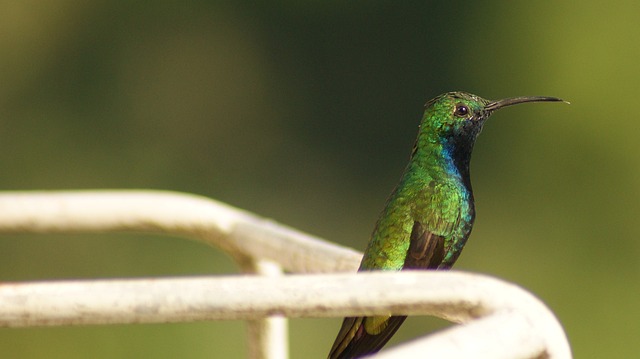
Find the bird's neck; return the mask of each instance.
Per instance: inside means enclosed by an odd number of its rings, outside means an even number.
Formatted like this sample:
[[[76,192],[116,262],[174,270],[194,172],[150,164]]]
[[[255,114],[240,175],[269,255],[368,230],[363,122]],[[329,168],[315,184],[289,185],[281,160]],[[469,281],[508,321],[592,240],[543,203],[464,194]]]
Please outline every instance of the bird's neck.
[[[442,180],[456,180],[460,182],[471,195],[472,189],[470,180],[469,165],[473,143],[457,143],[453,140],[447,140],[433,141],[429,139],[423,139],[419,137],[413,151],[409,165],[410,170],[424,173],[433,180],[437,181]]]

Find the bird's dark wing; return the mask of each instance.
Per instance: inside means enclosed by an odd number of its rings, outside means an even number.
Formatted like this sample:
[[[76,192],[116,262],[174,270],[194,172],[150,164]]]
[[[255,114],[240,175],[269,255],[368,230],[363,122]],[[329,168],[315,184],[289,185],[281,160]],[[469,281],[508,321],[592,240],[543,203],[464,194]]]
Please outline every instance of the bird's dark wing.
[[[377,316],[375,317],[349,317],[345,318],[329,355],[329,359],[343,359],[356,358],[379,351],[393,335],[404,321],[407,316]],[[403,269],[436,269],[441,263],[445,254],[445,237],[431,233],[424,225],[416,221],[412,229],[409,246]]]
[[[445,253],[445,237],[438,235],[431,232],[423,225],[419,222],[415,221],[412,230],[409,247],[402,270],[409,269],[437,269],[444,259]]]

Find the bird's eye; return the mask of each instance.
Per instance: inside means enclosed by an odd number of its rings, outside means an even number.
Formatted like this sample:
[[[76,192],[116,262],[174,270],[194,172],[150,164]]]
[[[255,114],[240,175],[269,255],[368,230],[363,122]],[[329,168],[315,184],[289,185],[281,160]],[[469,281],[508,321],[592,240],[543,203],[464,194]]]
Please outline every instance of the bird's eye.
[[[457,104],[455,108],[454,115],[458,117],[464,118],[465,116],[466,118],[469,113],[469,109],[466,105],[462,104]]]

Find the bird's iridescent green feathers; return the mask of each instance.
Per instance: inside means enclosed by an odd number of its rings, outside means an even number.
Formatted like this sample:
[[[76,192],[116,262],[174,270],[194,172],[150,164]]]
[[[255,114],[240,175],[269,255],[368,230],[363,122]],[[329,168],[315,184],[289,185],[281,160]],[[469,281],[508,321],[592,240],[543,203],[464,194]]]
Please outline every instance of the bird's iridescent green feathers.
[[[430,233],[444,238],[445,257],[442,265],[451,266],[457,257],[457,253],[462,247],[470,230],[474,217],[473,199],[469,179],[468,161],[457,149],[461,142],[472,142],[463,145],[470,155],[475,138],[480,131],[484,118],[482,109],[489,101],[467,94],[448,93],[432,100],[427,103],[410,161],[398,185],[389,198],[378,220],[361,264],[361,270],[399,270],[403,268],[409,246],[412,231],[416,222],[421,224],[424,229]],[[462,117],[456,115],[456,105],[464,104],[470,112]],[[474,122],[468,123],[474,114],[478,117]]]
[[[390,196],[377,222],[361,263],[360,270],[436,269],[450,267],[458,256],[471,229],[474,213],[471,189],[462,176],[468,175],[468,170],[461,171],[455,157],[454,145],[458,142],[456,132],[467,132],[473,134],[473,141],[478,131],[467,131],[463,122],[456,112],[456,105],[465,104],[470,111],[465,117],[481,110],[485,104],[472,97],[446,94],[432,100],[426,104],[417,139],[412,152],[410,161],[398,185]],[[330,354],[330,358],[349,358],[379,350],[394,333],[406,317],[402,316],[378,316],[346,318]]]

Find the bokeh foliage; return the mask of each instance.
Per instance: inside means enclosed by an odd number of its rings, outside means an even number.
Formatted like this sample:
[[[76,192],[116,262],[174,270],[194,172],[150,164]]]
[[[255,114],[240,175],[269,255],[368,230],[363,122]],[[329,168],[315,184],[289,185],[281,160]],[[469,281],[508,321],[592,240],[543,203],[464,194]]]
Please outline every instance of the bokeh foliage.
[[[627,358],[638,354],[640,278],[639,191],[640,161],[635,106],[638,101],[640,4],[629,0],[568,2],[454,1],[267,1],[256,4],[248,1],[2,1],[0,16],[0,190],[114,188],[155,188],[191,192],[209,196],[340,243],[363,249],[377,215],[406,162],[425,100],[447,90],[464,90],[490,98],[524,95],[548,95],[566,98],[572,105],[540,104],[510,108],[493,116],[478,142],[471,167],[478,213],[475,230],[456,268],[495,275],[517,283],[539,295],[563,321],[577,358]],[[22,236],[0,236],[0,281],[48,279],[186,275],[235,273],[235,267],[225,256],[208,247],[175,238],[122,235],[82,236]],[[15,358],[131,358],[231,358],[245,355],[244,330],[240,321],[190,324],[0,330],[3,356]],[[292,358],[325,356],[338,328],[340,319],[292,320]],[[411,318],[399,333],[397,343],[443,325],[432,318]]]

